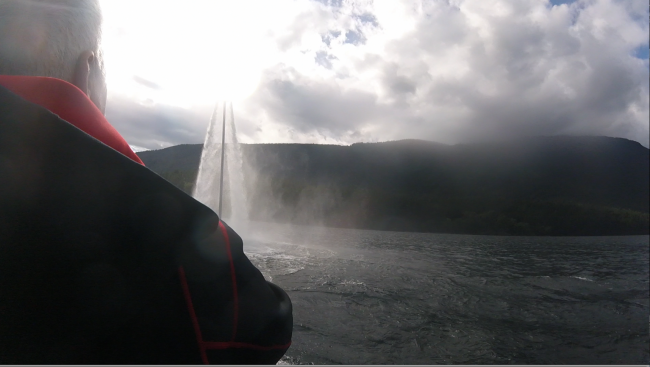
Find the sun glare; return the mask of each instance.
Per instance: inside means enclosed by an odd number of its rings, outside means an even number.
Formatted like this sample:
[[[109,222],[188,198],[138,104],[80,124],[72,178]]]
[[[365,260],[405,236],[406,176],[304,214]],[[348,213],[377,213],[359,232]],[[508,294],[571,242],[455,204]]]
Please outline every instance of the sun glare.
[[[267,9],[251,12],[252,1],[204,1],[194,0],[184,1],[144,0],[102,0],[104,16],[103,43],[109,92],[128,96],[137,100],[184,106],[211,104],[220,99],[239,100],[251,94],[257,86],[262,68],[268,59],[265,55],[264,28],[264,18],[256,14],[272,15],[268,13],[272,8],[261,3],[253,4]]]

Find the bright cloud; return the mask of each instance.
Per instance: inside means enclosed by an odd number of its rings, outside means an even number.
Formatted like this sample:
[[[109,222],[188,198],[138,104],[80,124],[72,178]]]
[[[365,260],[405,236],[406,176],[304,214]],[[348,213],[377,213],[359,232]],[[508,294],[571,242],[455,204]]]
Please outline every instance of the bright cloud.
[[[105,48],[110,96],[107,116],[132,145],[149,148],[202,141],[215,100],[226,97],[233,100],[241,142],[297,142],[338,143],[417,138],[449,143],[488,138],[562,134],[601,135],[627,137],[648,146],[649,109],[648,64],[647,54],[648,42],[648,3],[638,0],[581,0],[575,1],[513,0],[319,0],[235,1],[231,2],[136,0],[105,0]]]

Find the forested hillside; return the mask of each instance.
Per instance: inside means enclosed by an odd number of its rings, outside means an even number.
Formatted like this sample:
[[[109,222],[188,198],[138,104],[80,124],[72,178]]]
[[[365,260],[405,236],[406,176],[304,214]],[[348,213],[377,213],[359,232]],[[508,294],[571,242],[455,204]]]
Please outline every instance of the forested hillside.
[[[599,137],[540,137],[511,142],[464,144],[450,146],[425,141],[409,140],[382,143],[354,144],[350,146],[291,144],[243,145],[246,183],[249,199],[249,213],[252,219],[260,220],[388,230],[481,234],[531,235],[602,235],[649,234],[649,150],[638,143],[623,139]],[[181,145],[165,149],[138,153],[147,166],[190,194],[199,166],[201,145]]]

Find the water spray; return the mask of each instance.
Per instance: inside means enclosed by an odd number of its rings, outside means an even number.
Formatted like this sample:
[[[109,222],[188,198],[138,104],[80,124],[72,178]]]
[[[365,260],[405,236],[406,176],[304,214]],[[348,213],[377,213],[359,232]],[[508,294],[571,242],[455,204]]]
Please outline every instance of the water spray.
[[[224,100],[223,105],[223,120],[222,129],[221,152],[221,166],[220,170],[219,199],[218,215],[220,219],[222,212],[223,194],[223,187],[225,163],[225,141],[226,119],[226,103]],[[231,108],[232,110],[232,103]]]
[[[228,219],[233,222],[248,221],[246,192],[244,182],[243,155],[237,137],[232,101],[218,101],[215,105],[208,128],[201,156],[201,160],[193,194],[195,198],[215,211],[221,219],[224,214],[224,201],[230,200],[230,210]],[[224,189],[225,183],[229,184],[229,190]],[[221,111],[222,121],[218,120]],[[223,111],[218,110],[223,107]]]

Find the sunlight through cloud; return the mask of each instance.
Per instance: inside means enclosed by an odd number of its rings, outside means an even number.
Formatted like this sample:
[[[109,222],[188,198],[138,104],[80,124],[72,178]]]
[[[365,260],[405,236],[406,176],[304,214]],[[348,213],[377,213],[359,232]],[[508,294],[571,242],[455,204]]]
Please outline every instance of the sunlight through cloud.
[[[268,47],[264,43],[266,25],[264,19],[272,15],[274,7],[260,3],[253,4],[260,11],[250,11],[252,3],[245,1],[229,2],[192,0],[183,2],[152,0],[104,0],[102,4],[105,18],[103,41],[105,54],[108,84],[112,92],[128,95],[138,99],[150,99],[155,102],[183,106],[211,103],[219,99],[239,100],[246,97],[256,88],[261,70],[267,61]],[[134,78],[148,80],[160,86],[158,90],[137,87]]]

